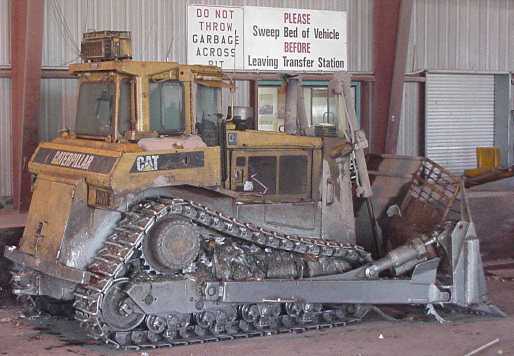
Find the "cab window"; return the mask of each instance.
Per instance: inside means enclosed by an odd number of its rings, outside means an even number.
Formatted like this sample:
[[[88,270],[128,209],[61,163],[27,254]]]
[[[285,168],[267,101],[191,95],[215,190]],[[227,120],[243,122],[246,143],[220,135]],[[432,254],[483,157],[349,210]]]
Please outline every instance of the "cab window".
[[[114,100],[114,82],[84,82],[80,85],[75,132],[80,135],[103,136],[109,136],[112,132],[112,128],[111,124]]]
[[[217,121],[217,114],[220,112],[219,107],[219,103],[221,91],[219,88],[214,88],[199,84],[197,87],[196,104],[196,122],[199,123],[203,122],[205,120],[209,120],[215,122]]]
[[[218,117],[221,95],[221,89],[198,84],[196,92],[196,129],[205,143],[209,146],[214,146],[219,145],[219,134]]]
[[[182,133],[184,130],[184,116],[183,93],[183,87],[181,82],[177,81],[166,81],[162,82],[150,82],[150,129],[161,134],[171,134]]]

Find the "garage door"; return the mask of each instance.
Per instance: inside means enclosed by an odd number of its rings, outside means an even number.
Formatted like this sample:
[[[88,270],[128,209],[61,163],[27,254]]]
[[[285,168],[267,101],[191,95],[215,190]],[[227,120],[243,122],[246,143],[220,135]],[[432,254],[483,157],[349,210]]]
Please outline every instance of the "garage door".
[[[427,73],[426,84],[425,142],[426,156],[446,167],[456,174],[462,174],[465,169],[476,167],[476,158],[475,151],[476,147],[486,147],[494,145],[494,75],[486,74],[465,74]]]

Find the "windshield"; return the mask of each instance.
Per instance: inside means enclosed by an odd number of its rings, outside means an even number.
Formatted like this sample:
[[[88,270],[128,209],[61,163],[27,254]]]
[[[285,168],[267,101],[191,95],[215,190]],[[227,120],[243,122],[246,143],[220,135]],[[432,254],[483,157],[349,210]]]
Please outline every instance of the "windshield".
[[[114,101],[114,82],[83,82],[80,87],[79,99],[78,104],[75,130],[77,134],[96,136],[106,136],[112,134],[112,128],[111,124]]]

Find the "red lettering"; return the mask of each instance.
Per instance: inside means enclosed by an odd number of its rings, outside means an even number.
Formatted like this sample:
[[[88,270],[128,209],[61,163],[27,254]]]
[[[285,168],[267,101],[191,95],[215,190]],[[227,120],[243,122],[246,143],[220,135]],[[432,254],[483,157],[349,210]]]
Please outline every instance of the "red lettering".
[[[311,53],[310,43],[296,42],[284,42],[284,52],[287,53]]]
[[[311,13],[293,13],[285,12],[283,18],[284,23],[297,24],[310,24],[311,19],[310,14]]]

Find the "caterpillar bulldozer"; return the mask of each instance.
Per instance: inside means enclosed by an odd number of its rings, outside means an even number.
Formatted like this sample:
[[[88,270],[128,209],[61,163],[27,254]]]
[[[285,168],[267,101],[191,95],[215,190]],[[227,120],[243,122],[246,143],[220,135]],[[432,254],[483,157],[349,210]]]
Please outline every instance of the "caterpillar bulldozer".
[[[333,125],[313,128],[293,115],[286,117],[286,132],[267,132],[254,130],[255,125],[236,107],[231,107],[227,116],[221,114],[221,91],[233,85],[218,67],[131,60],[130,33],[109,31],[83,34],[82,63],[69,66],[80,81],[75,129],[63,131],[53,141],[40,144],[29,162],[30,171],[36,176],[27,223],[19,246],[8,247],[3,254],[13,262],[13,293],[34,298],[50,298],[56,303],[72,303],[75,317],[90,335],[116,347],[133,348],[168,346],[336,326],[360,320],[373,305],[410,304],[426,306],[436,314],[434,305],[453,306],[494,313],[496,309],[488,303],[478,241],[461,181],[427,158],[412,158],[403,195],[386,199],[376,220],[372,193],[380,194],[380,179],[395,173],[394,157],[381,157],[371,183],[363,150],[367,147],[366,137],[356,126],[348,73],[338,73],[330,83],[329,90],[337,105],[337,120]],[[371,234],[361,234],[357,221],[367,206],[370,213],[365,220]]]

